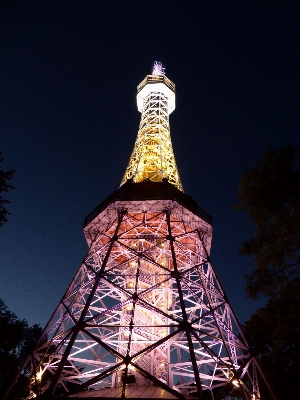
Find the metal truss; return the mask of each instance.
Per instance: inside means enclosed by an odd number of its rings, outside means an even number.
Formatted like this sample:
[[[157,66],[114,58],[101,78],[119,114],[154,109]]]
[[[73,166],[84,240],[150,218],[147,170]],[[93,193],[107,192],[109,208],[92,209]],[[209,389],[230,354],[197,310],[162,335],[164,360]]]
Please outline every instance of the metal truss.
[[[120,397],[126,398],[128,385],[149,386],[155,385],[167,392],[167,396],[179,399],[227,400],[235,398],[249,400],[261,399],[259,385],[263,382],[275,399],[258,363],[251,352],[236,318],[215,273],[209,258],[212,234],[211,218],[190,198],[184,194],[176,165],[171,142],[169,126],[169,115],[175,108],[175,85],[163,75],[159,65],[154,75],[148,75],[138,87],[138,108],[142,113],[138,136],[120,188],[87,217],[84,230],[89,247],[86,257],[47,325],[34,350],[19,373],[29,381],[28,394],[22,398],[30,399],[40,396],[67,396],[98,391],[97,398],[108,388],[118,388]]]
[[[183,191],[173,151],[171,140],[169,122],[169,114],[175,107],[175,85],[164,76],[149,75],[138,88],[139,92],[138,97],[142,102],[142,112],[139,130],[132,154],[130,158],[129,163],[122,180],[121,185],[131,178],[135,182],[149,181],[160,182],[165,178],[176,187],[180,190]],[[174,105],[170,110],[170,105],[169,97],[173,99]]]
[[[157,385],[179,399],[199,398],[216,400],[221,399],[241,398],[250,400],[260,399],[259,379],[264,380],[264,376],[251,352],[212,266],[209,257],[212,229],[210,224],[174,200],[113,201],[84,228],[89,247],[86,257],[47,325],[35,349],[23,367],[30,378],[30,390],[27,399],[43,395],[69,395],[84,391],[101,390],[108,387],[120,387],[124,398],[128,385]]]

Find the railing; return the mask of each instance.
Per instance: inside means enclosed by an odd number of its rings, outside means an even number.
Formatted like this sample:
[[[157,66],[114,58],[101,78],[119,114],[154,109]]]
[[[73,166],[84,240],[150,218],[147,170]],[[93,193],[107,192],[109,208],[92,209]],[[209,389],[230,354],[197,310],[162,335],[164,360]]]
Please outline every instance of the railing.
[[[170,89],[174,92],[175,92],[175,84],[165,76],[163,75],[149,75],[138,85],[137,90],[138,94],[145,86],[147,84],[163,83]]]

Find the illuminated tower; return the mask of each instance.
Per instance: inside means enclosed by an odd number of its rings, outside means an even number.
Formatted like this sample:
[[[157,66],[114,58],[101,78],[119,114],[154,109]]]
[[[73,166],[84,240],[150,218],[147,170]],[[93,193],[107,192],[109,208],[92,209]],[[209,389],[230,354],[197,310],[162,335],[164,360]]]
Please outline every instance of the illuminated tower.
[[[142,113],[140,125],[135,145],[122,181],[121,185],[125,183],[128,179],[132,179],[135,183],[148,181],[161,182],[165,178],[176,187],[180,190],[183,191],[178,172],[172,147],[169,124],[169,115],[175,108],[175,85],[163,73],[164,70],[161,64],[156,63],[153,68],[152,75],[148,75],[141,83],[138,87],[137,102],[138,110]]]
[[[87,217],[84,224],[84,232],[89,248],[83,262],[48,323],[41,338],[23,368],[29,377],[30,387],[24,398],[30,399],[44,395],[51,396],[130,398],[209,399],[213,400],[238,398],[250,400],[261,399],[260,384],[269,393],[267,399],[275,398],[256,359],[251,352],[236,318],[211,264],[209,256],[212,236],[212,218],[183,192],[172,148],[169,126],[169,115],[175,108],[175,86],[165,75],[161,63],[155,63],[153,70],[138,87],[137,104],[142,113],[140,127],[131,157],[119,189],[114,192]]]

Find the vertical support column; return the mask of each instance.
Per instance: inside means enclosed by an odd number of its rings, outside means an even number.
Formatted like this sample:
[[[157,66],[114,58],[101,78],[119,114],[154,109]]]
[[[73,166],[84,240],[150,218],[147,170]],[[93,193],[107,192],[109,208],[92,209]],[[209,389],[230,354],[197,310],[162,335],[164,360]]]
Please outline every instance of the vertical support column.
[[[176,254],[174,248],[174,237],[172,236],[172,232],[170,220],[170,210],[165,211],[168,229],[168,233],[167,240],[169,240],[174,268],[174,277],[176,281],[179,298],[182,311],[183,323],[183,327],[185,330],[187,338],[193,369],[197,388],[198,392],[198,399],[202,400],[203,396],[202,395],[202,387],[196,358],[193,346],[192,341],[190,330],[190,325],[187,319],[183,295],[182,291],[181,286],[180,278],[177,263]]]

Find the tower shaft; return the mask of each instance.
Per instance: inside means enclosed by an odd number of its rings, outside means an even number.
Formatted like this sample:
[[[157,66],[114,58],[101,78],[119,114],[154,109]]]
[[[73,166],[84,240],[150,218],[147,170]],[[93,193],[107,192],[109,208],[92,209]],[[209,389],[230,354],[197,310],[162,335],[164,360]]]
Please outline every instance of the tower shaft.
[[[183,191],[173,151],[170,133],[169,118],[169,114],[175,109],[175,85],[163,75],[149,75],[138,87],[138,93],[137,97],[138,107],[142,113],[139,130],[132,154],[130,158],[129,163],[122,180],[121,185],[125,183],[128,179],[132,179],[135,183],[146,181],[160,182],[165,178],[180,190]]]

